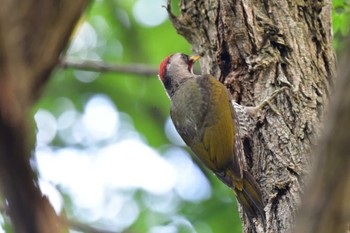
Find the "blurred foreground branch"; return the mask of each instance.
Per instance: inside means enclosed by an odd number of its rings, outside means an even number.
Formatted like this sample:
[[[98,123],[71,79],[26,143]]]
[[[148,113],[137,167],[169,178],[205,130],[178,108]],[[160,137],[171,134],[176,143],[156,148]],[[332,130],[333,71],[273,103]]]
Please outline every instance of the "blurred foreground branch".
[[[338,79],[334,91],[333,99],[331,103],[327,120],[325,122],[325,131],[322,139],[317,148],[314,157],[317,161],[311,174],[311,178],[305,192],[297,225],[294,232],[301,233],[308,233],[312,232],[323,233],[337,233],[350,232],[349,226],[350,218],[350,151],[349,147],[350,137],[350,68],[348,64],[350,57],[350,52],[347,50],[339,62]],[[350,36],[348,39],[347,49],[350,45]]]
[[[88,71],[103,72],[112,72],[121,73],[132,74],[149,76],[153,76],[157,74],[158,70],[155,68],[142,64],[107,64],[102,62],[94,61],[77,61],[61,60],[58,65],[59,68],[64,68],[62,69],[70,68],[84,70]]]
[[[67,0],[0,0],[0,7],[0,139],[0,197],[6,202],[8,215],[15,233],[58,233],[65,232],[66,226],[59,222],[59,218],[45,196],[41,193],[37,180],[37,176],[33,170],[30,158],[33,153],[34,141],[34,132],[31,113],[31,107],[39,97],[53,69],[57,63],[59,56],[65,47],[73,29],[89,1],[85,0],[77,0],[73,1]]]

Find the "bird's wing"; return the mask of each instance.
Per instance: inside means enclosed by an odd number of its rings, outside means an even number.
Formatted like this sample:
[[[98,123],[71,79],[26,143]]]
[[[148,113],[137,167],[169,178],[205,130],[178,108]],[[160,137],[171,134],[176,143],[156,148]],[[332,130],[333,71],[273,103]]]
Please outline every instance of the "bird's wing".
[[[190,146],[194,152],[206,165],[208,167],[215,172],[222,172],[233,165],[232,164],[234,153],[234,144],[235,128],[232,122],[231,111],[227,89],[213,77],[202,77],[210,79],[201,86],[201,88],[210,88],[210,94],[207,100],[208,108],[202,123],[201,130],[193,142]]]
[[[173,96],[171,110],[171,116],[177,130],[185,142],[205,165],[214,172],[225,172],[226,169],[236,167],[232,164],[237,162],[234,154],[235,148],[234,148],[236,129],[232,119],[233,113],[233,109],[230,102],[230,95],[225,87],[212,76],[199,77],[196,82],[194,81],[188,82]],[[234,169],[231,173],[235,174],[241,174],[240,169]],[[235,165],[239,168],[239,163]],[[207,89],[211,91],[202,91]],[[236,177],[242,177],[239,175]]]

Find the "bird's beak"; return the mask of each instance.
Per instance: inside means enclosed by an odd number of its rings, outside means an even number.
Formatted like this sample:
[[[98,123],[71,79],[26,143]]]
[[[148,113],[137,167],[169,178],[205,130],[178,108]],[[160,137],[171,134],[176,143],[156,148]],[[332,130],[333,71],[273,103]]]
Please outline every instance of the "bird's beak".
[[[195,55],[191,55],[189,58],[190,62],[194,63],[202,57],[198,54],[193,54]]]

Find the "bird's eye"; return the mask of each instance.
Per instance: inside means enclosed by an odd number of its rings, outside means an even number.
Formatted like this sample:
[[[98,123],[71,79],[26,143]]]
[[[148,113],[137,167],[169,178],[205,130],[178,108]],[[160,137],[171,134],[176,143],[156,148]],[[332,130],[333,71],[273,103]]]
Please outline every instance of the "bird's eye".
[[[182,54],[181,55],[182,59],[187,63],[189,62],[189,58],[188,55]]]
[[[191,72],[192,72],[192,70],[193,62],[191,61],[190,60],[188,56],[188,55],[183,54],[181,55],[183,60],[188,66],[188,71]]]

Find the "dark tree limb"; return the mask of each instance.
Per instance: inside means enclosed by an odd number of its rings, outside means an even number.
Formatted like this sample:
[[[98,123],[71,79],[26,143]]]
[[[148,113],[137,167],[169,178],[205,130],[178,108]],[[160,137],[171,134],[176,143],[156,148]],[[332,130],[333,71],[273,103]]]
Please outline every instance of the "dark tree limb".
[[[30,127],[29,112],[30,108],[39,95],[67,42],[71,32],[87,3],[87,0],[1,0],[0,5],[0,135],[0,189],[6,204],[7,211],[15,231],[19,233],[26,233],[62,232],[66,227],[59,222],[57,217],[47,198],[43,196],[39,189],[36,177],[30,164],[30,157],[33,146],[34,132]]]
[[[58,65],[59,66],[56,67],[65,69],[68,68],[98,72],[109,72],[122,73],[139,75],[152,76],[156,76],[158,71],[157,69],[143,64],[109,64],[101,62],[95,61],[77,61],[65,60],[61,60]]]

